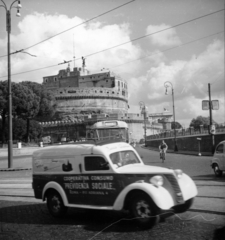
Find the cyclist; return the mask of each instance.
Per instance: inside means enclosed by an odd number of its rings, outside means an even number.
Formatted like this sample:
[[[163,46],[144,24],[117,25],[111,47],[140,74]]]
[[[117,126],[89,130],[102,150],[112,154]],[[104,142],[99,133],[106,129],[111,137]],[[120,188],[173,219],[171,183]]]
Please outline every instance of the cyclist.
[[[168,148],[167,144],[163,141],[165,140],[162,140],[161,144],[159,146],[160,156],[160,160],[161,158],[163,163],[165,161],[166,153],[166,152]]]

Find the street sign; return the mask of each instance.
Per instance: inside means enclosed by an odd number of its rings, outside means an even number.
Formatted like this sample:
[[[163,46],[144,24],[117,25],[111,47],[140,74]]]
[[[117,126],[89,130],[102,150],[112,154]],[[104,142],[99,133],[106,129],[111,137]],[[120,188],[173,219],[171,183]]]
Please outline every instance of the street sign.
[[[211,134],[215,134],[216,133],[216,129],[214,124],[212,125],[210,125],[210,132]]]
[[[219,108],[219,101],[217,100],[212,100],[212,109],[214,110],[218,110]]]
[[[209,100],[202,100],[202,110],[209,110],[210,107]],[[217,100],[212,100],[211,102],[212,110],[218,110],[219,108],[219,101]]]
[[[203,100],[202,103],[202,110],[209,110],[209,100]]]

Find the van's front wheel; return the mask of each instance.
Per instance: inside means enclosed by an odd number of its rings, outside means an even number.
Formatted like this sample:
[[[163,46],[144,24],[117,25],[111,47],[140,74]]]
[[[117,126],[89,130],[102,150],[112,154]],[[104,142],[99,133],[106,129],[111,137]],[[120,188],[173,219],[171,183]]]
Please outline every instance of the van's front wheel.
[[[130,206],[130,210],[132,215],[135,219],[139,226],[143,229],[147,229],[152,227],[156,224],[157,224],[159,220],[158,209],[155,205],[155,204],[150,197],[145,194],[139,194],[141,195],[134,196],[131,202]]]
[[[66,213],[68,208],[64,206],[64,204],[61,197],[57,191],[50,191],[47,196],[47,206],[49,211],[52,216],[58,218],[64,216]]]

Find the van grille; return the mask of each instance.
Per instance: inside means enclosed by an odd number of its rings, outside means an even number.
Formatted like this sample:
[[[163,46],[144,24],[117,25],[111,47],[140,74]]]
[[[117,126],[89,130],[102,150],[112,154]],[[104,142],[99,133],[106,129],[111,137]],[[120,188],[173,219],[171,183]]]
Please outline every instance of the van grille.
[[[175,193],[175,197],[177,202],[180,203],[182,203],[184,201],[183,198],[181,190],[178,184],[177,180],[174,175],[168,174],[168,175],[166,174],[165,176],[168,180],[172,186],[173,189]]]

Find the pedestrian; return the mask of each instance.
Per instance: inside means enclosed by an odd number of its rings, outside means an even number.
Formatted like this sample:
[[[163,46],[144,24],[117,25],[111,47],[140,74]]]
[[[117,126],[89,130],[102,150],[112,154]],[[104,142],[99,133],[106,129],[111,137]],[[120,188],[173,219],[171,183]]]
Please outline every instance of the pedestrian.
[[[159,146],[160,156],[160,160],[161,158],[163,163],[164,162],[166,157],[166,152],[168,148],[168,147],[164,140],[162,140],[161,144]]]

